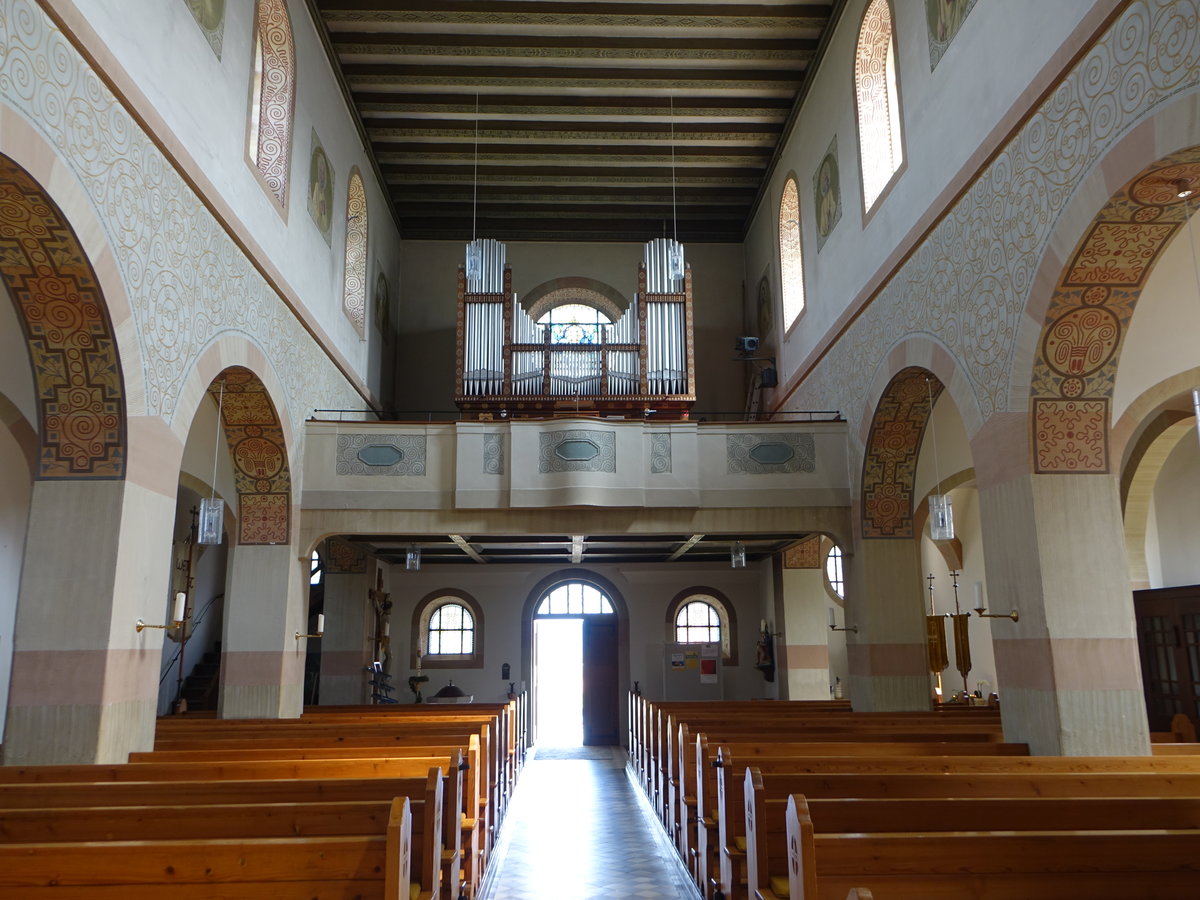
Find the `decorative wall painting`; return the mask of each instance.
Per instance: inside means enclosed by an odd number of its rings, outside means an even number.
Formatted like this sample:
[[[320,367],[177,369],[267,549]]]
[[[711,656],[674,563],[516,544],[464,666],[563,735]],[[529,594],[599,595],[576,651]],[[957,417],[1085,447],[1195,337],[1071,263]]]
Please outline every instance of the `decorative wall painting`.
[[[814,195],[814,204],[817,226],[817,247],[819,252],[841,216],[840,189],[840,181],[837,157],[836,134],[813,177]]]
[[[975,4],[976,0],[925,0],[930,52],[930,61],[931,71],[935,69],[942,57]]]
[[[328,245],[332,245],[333,190],[334,174],[328,158],[314,129],[312,136],[308,190],[308,211]]]

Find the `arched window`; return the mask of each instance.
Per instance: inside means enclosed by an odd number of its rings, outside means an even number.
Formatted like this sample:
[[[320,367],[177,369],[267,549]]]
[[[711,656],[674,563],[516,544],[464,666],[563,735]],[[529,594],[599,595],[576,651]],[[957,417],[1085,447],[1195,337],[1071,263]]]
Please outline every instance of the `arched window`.
[[[667,608],[668,641],[678,643],[721,643],[722,657],[724,665],[732,665],[737,663],[736,642],[736,621],[731,605],[725,597],[713,588],[698,587],[679,592]]]
[[[428,668],[480,668],[483,664],[483,617],[481,608],[473,598],[463,592],[438,591],[428,595],[414,609],[412,664],[415,668],[417,652],[422,654],[422,666]]]
[[[784,186],[779,209],[779,246],[782,305],[785,331],[791,327],[804,309],[805,300],[799,218],[799,196],[795,176],[789,176]]]
[[[253,42],[254,48],[247,148],[248,157],[281,210],[286,210],[296,80],[294,43],[285,0],[257,0]]]
[[[557,306],[538,319],[536,324],[549,329],[551,344],[599,344],[601,340],[601,331],[612,324],[608,316],[595,307],[579,303],[570,303]]]
[[[614,614],[615,610],[609,598],[598,588],[585,582],[573,581],[560,584],[546,593],[535,609],[535,616],[566,616]]]
[[[840,598],[844,598],[844,583],[843,554],[841,548],[835,544],[831,544],[825,559],[825,575],[829,588]]]
[[[868,6],[860,28],[855,59],[855,82],[861,174],[865,212],[870,210],[901,167],[904,160],[897,83],[896,52],[890,0],[872,0]]]
[[[322,584],[324,576],[324,565],[317,550],[312,551],[310,567],[310,586],[314,586]]]
[[[365,333],[367,260],[367,244],[368,230],[367,207],[364,185],[358,169],[353,168],[350,175],[347,196],[343,295],[343,311],[361,337]]]

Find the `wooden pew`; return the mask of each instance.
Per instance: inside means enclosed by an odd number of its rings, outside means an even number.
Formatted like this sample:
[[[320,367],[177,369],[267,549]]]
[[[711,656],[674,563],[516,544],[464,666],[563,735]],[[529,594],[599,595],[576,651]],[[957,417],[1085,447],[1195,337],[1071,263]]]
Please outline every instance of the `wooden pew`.
[[[749,743],[724,744],[718,749],[709,744],[707,733],[690,740],[692,758],[689,765],[679,764],[687,777],[679,813],[683,838],[680,851],[699,885],[707,885],[720,869],[722,843],[719,837],[720,807],[725,803],[719,782],[722,775],[730,772],[736,758],[739,769],[745,765],[762,763],[769,769],[777,766],[793,772],[800,757],[807,765],[845,770],[852,758],[854,768],[861,769],[867,760],[882,760],[880,767],[888,771],[896,766],[890,761],[902,757],[927,757],[1028,756],[1028,745],[984,742],[891,742],[870,740],[861,742]],[[778,755],[769,757],[761,756],[767,752]]]
[[[456,751],[448,757],[380,758],[334,760],[320,759],[184,762],[148,762],[119,765],[76,765],[0,768],[0,785],[42,783],[68,784],[104,781],[169,783],[163,791],[174,794],[176,783],[197,782],[284,780],[334,780],[372,777],[423,778],[433,770],[446,782],[439,792],[444,808],[438,813],[439,833],[426,838],[426,847],[436,850],[439,867],[445,870],[446,897],[458,896],[462,864],[462,822],[464,811],[462,754]]]
[[[963,797],[862,799],[858,798],[806,798],[815,833],[1001,831],[1072,831],[1178,829],[1200,829],[1200,797],[1102,797],[1087,796],[1059,798]],[[748,767],[744,786],[747,877],[747,895],[765,900],[788,896],[780,887],[787,883],[786,797],[767,797],[760,772]]]
[[[61,840],[0,843],[0,894],[11,897],[74,900],[155,900],[166,896],[188,900],[273,898],[299,896],[321,900],[351,896],[389,900],[407,900],[412,897],[412,811],[408,797],[397,797],[387,805],[387,817],[367,834],[273,837],[210,838],[194,836],[104,840]],[[437,891],[421,882],[418,900],[433,900]],[[142,830],[171,828],[162,816],[144,826]],[[5,828],[35,828],[32,822],[16,823],[6,815]],[[182,825],[188,816],[181,812],[176,822]],[[440,809],[440,798],[431,803],[435,811]],[[432,782],[440,788],[439,775]]]
[[[1086,897],[1090,900],[1125,900],[1193,896],[1200,867],[1200,829],[1092,831],[960,832],[923,833],[919,832],[815,834],[806,797],[793,794],[787,805],[788,900],[841,897],[848,888],[864,883],[889,900],[933,900],[984,895],[990,900],[1036,900],[1055,897]]]
[[[211,745],[203,749],[175,750],[159,750],[130,754],[130,763],[161,762],[200,762],[299,759],[353,759],[379,757],[402,758],[406,756],[445,757],[452,766],[461,752],[461,744],[435,745],[345,747],[342,743],[315,746],[310,742],[263,740],[240,742],[251,746],[231,749]],[[467,742],[467,753],[457,766],[464,771],[463,788],[463,808],[459,816],[461,835],[459,841],[466,891],[469,897],[473,897],[481,881],[484,861],[481,828],[481,804],[486,803],[486,795],[481,795],[479,734],[471,734]],[[446,822],[451,825],[454,821],[448,808]],[[447,849],[455,846],[455,842],[446,840]]]
[[[1187,791],[1200,784],[1200,769],[1193,760],[1143,757],[1102,757],[1080,758],[1044,757],[841,758],[758,757],[751,762],[765,782],[768,798],[800,793],[812,796],[879,797],[900,796],[940,797],[981,796],[1039,796],[1041,791],[1053,796],[1111,796],[1114,783],[1122,790],[1150,791],[1152,795],[1170,791],[1173,784],[1182,784]],[[726,761],[717,772],[717,853],[719,857],[719,888],[729,900],[746,896],[742,884],[747,877],[743,787],[745,767]],[[714,853],[708,852],[707,868],[712,878]]]

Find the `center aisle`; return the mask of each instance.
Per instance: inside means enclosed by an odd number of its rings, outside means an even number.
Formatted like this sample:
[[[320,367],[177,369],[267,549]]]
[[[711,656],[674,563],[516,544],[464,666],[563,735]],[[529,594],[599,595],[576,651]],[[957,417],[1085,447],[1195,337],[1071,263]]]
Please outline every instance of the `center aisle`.
[[[665,833],[625,773],[625,752],[619,748],[586,747],[570,750],[544,750],[524,767],[490,866],[493,871],[481,896],[482,900],[611,900],[615,897],[651,900],[696,900],[700,897]]]

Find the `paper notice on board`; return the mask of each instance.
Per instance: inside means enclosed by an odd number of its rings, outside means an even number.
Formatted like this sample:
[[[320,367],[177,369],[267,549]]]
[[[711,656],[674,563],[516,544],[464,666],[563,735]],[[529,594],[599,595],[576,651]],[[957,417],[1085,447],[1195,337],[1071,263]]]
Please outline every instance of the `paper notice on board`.
[[[680,652],[672,652],[671,657],[670,666],[672,670],[682,670],[685,666],[685,662],[684,653]]]
[[[701,653],[702,658],[711,659],[716,659],[719,645],[715,643],[707,643],[703,645],[702,644]]]
[[[685,650],[686,668],[691,669],[696,669],[699,664],[699,652],[695,650]]]
[[[715,658],[706,658],[700,660],[700,682],[703,684],[713,684],[717,683],[717,666]]]

